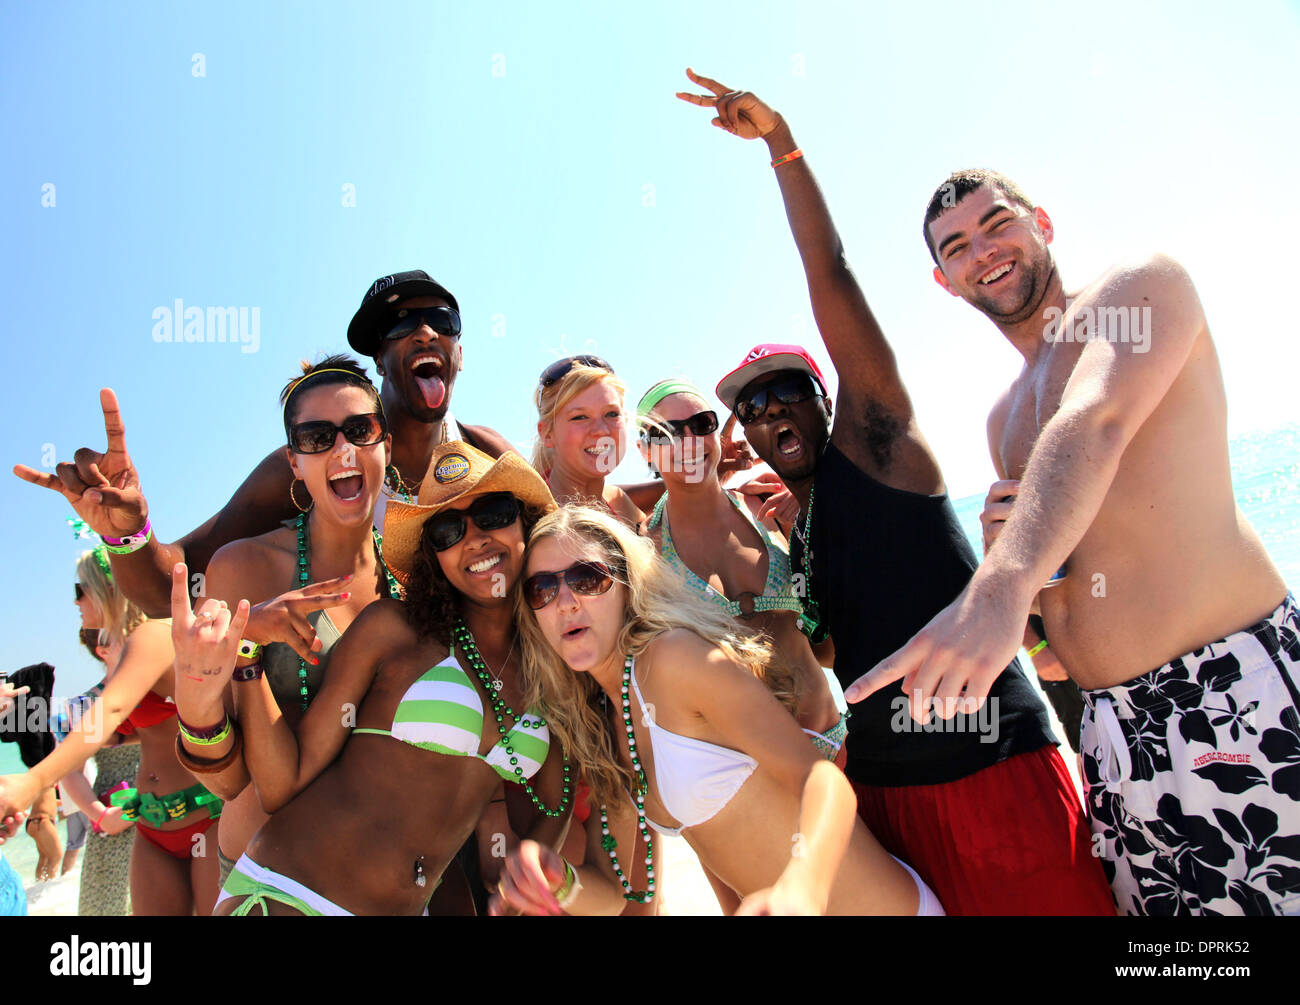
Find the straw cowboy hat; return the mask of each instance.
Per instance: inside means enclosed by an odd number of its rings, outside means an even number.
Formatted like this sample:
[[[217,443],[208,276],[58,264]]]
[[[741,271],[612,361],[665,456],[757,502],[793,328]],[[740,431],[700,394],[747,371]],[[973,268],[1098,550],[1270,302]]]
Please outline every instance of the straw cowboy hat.
[[[405,588],[409,584],[425,521],[467,495],[496,492],[509,492],[522,503],[536,506],[545,511],[555,509],[557,505],[547,485],[526,460],[516,453],[508,452],[494,459],[464,442],[452,441],[435,448],[428,470],[420,486],[416,505],[391,499],[386,510],[383,532],[383,557],[392,573]]]

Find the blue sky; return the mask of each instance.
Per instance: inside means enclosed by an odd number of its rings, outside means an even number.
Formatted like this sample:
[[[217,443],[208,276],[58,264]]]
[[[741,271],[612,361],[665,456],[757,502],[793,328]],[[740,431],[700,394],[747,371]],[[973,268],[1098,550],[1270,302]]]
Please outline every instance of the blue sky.
[[[856,271],[897,352],[921,422],[957,497],[984,490],[993,477],[982,425],[989,403],[1018,370],[1017,357],[985,319],[934,286],[919,224],[928,195],[953,167],[983,165],[1006,171],[1054,216],[1057,259],[1068,285],[1079,285],[1117,258],[1159,248],[1181,259],[1197,283],[1222,357],[1233,433],[1294,421],[1295,328],[1286,238],[1300,227],[1295,191],[1298,19],[1294,4],[1007,3],[658,5],[653,12],[601,5],[439,4],[9,4],[0,13],[0,113],[9,154],[0,161],[3,300],[12,374],[6,466],[103,444],[97,389],[116,388],[156,528],[169,541],[208,517],[278,438],[276,393],[302,359],[346,348],[345,324],[375,276],[423,267],[456,293],[464,312],[466,371],[456,386],[455,412],[529,446],[535,421],[530,395],[538,371],[556,356],[586,349],[611,359],[635,394],[674,372],[709,386],[756,341],[806,340],[822,360],[797,259],[763,147],[709,127],[709,113],[674,100],[686,66],[761,95],[785,115],[825,189]],[[61,691],[94,672],[75,642],[72,541],[62,500],[5,475],[0,490],[11,580],[1,618],[10,668],[45,658],[62,669]],[[155,311],[180,299],[188,306],[258,308],[258,346],[155,342]],[[634,458],[619,475],[641,476]]]

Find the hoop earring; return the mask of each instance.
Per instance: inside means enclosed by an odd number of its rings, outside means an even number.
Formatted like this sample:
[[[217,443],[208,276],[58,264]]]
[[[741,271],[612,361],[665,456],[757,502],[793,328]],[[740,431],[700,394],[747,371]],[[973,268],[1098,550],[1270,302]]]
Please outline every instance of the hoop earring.
[[[291,483],[290,490],[290,497],[296,509],[301,513],[305,513],[311,510],[314,505],[314,498],[307,507],[302,507],[297,501],[295,495],[295,488],[297,483],[300,479],[295,478]],[[309,499],[311,498],[309,493]]]

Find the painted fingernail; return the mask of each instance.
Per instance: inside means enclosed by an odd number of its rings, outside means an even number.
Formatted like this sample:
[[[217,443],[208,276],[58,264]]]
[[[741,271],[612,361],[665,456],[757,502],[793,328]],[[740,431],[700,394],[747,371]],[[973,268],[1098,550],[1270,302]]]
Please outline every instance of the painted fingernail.
[[[346,592],[341,595],[341,599],[345,601],[350,599],[351,594],[348,592]]]
[[[312,664],[316,666],[317,666],[321,663],[320,662],[319,658],[313,656],[312,660]]]

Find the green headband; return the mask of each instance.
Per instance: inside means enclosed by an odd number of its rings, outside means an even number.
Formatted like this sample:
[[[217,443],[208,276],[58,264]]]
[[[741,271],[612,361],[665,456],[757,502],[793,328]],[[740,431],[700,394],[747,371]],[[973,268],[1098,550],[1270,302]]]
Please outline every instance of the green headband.
[[[100,568],[110,583],[113,583],[113,575],[111,570],[111,566],[105,546],[101,544],[92,550],[92,554]]]
[[[75,538],[80,539],[88,538],[100,542],[91,552],[97,563],[109,582],[113,583],[113,576],[107,550],[98,534],[93,531],[86,522],[80,519],[69,519],[65,520],[73,530]]]
[[[647,391],[640,401],[637,407],[638,418],[647,418],[656,406],[666,397],[678,393],[688,393],[696,396],[707,402],[708,400],[702,391],[692,383],[684,378],[669,378],[654,385]]]

